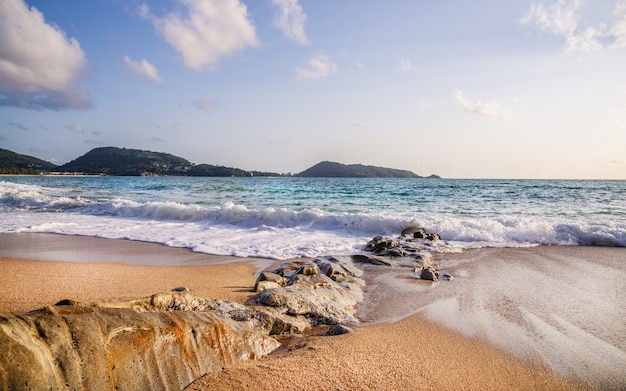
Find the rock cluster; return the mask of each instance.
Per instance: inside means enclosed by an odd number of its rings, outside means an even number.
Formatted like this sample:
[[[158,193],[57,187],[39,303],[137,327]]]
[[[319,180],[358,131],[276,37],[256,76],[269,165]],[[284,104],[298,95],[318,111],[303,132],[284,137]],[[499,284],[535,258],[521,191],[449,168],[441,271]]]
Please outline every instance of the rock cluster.
[[[381,265],[390,266],[404,266],[413,267],[417,277],[423,280],[438,281],[440,277],[433,260],[430,254],[421,249],[439,241],[441,237],[435,233],[427,233],[424,228],[416,227],[410,227],[403,230],[401,235],[395,239],[379,236],[375,237],[367,243],[365,250],[377,255],[379,257],[366,256],[364,262]],[[446,280],[452,280],[452,276],[448,274],[443,274],[442,278]]]
[[[348,256],[329,257],[316,258],[310,261],[295,261],[282,264],[276,270],[261,273],[255,285],[255,289],[258,293],[249,304],[258,305],[271,308],[278,314],[303,319],[311,326],[323,324],[330,325],[352,323],[358,322],[355,316],[357,303],[362,300],[364,281],[360,278],[362,271],[355,267],[352,258]]]

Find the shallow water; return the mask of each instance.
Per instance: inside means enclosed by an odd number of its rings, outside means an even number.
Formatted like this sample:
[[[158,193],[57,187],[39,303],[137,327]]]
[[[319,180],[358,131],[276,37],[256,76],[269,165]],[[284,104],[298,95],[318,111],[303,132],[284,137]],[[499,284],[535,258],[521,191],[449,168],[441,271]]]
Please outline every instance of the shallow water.
[[[524,360],[545,363],[566,377],[584,381],[603,389],[623,389],[626,385],[626,278],[626,249],[615,248],[542,246],[528,249],[486,249],[466,251],[462,254],[439,254],[437,258],[441,272],[448,272],[456,277],[451,281],[430,282],[418,280],[409,269],[383,270],[372,269],[366,273],[368,284],[366,299],[360,311],[364,324],[393,321],[418,312],[428,319],[469,337],[483,339]]]

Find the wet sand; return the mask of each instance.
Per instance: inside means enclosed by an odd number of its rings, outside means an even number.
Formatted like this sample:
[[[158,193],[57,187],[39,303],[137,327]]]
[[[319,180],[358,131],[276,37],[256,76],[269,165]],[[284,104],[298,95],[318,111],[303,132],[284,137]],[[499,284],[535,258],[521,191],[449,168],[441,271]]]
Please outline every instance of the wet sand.
[[[625,249],[567,248],[542,248],[481,250],[438,256],[440,267],[456,276],[452,282],[432,283],[416,280],[410,270],[395,270],[388,273],[373,269],[366,273],[368,283],[367,304],[360,308],[364,323],[351,334],[333,337],[310,336],[293,338],[285,348],[267,357],[210,374],[189,385],[189,390],[235,389],[268,390],[272,389],[317,390],[483,389],[556,390],[587,389],[582,380],[589,381],[601,389],[624,388],[621,378],[614,378],[614,369],[591,377],[557,373],[546,366],[555,366],[538,351],[527,353],[527,347],[548,340],[550,344],[571,341],[586,334],[591,335],[580,348],[595,344],[619,359],[623,353],[623,329],[613,327],[600,332],[613,336],[613,340],[605,341],[596,336],[599,332],[580,327],[562,312],[556,317],[547,297],[563,290],[569,296],[579,288],[580,273],[604,275],[607,270],[617,274],[593,289],[607,293],[581,292],[573,301],[589,295],[607,300],[616,319],[624,319],[625,292],[623,269],[614,269],[615,258],[626,264]],[[141,297],[182,285],[187,286],[196,295],[243,302],[250,296],[255,272],[270,266],[271,261],[212,256],[147,243],[68,236],[33,234],[0,234],[0,311],[28,311],[66,298],[85,301],[115,301]],[[568,266],[566,282],[554,285],[556,270]],[[533,268],[550,272],[546,284],[536,282],[546,279],[526,272]],[[526,265],[519,269],[509,267],[511,259]],[[590,303],[579,303],[583,315],[587,305],[599,302],[595,299]],[[618,370],[625,362],[606,364]],[[590,258],[594,267],[578,261]],[[557,310],[568,300],[558,300]],[[542,311],[527,304],[537,302]],[[544,334],[535,340],[538,330]],[[568,352],[568,346],[556,350]]]

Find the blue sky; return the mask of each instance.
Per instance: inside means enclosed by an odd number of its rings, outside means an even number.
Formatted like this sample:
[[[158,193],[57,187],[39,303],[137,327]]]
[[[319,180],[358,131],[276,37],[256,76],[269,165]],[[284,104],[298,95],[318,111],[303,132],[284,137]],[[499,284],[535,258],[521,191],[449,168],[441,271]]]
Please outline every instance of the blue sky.
[[[322,160],[402,168],[424,175],[437,174],[445,177],[506,178],[626,178],[626,0],[466,1],[273,0],[71,1],[0,0],[0,147],[62,164],[102,145],[170,152],[191,161],[282,173],[299,172]]]

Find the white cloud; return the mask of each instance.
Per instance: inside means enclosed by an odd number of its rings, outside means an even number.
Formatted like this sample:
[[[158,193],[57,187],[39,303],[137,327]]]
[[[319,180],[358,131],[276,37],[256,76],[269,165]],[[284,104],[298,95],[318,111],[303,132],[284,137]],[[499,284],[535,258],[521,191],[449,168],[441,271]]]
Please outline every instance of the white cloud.
[[[43,14],[34,7],[29,8],[22,0],[1,0],[0,5],[0,106],[14,106],[32,109],[88,109],[93,107],[88,94],[79,81],[85,74],[87,61],[78,41],[74,38],[67,38],[64,32],[56,26],[46,23]]]
[[[400,61],[400,70],[403,72],[407,72],[412,71],[416,69],[410,60],[404,59]]]
[[[329,57],[322,53],[321,53],[309,59],[307,68],[296,67],[296,79],[300,81],[317,80],[329,76],[338,71],[338,66],[330,61]]]
[[[488,102],[483,102],[480,100],[473,101],[466,97],[463,91],[456,89],[453,94],[454,98],[461,107],[464,110],[481,116],[492,121],[501,121],[514,119],[512,115],[508,109],[502,107],[499,103],[494,101]]]
[[[196,99],[198,100],[194,101],[194,106],[199,109],[210,113],[214,111],[217,107],[217,103],[216,102],[204,99]]]
[[[297,0],[272,0],[272,2],[277,8],[274,19],[274,23],[282,32],[284,36],[300,44],[308,44],[308,39],[306,35],[304,27],[306,16]]]
[[[152,21],[155,27],[165,40],[181,54],[185,65],[193,70],[213,70],[220,59],[245,48],[257,46],[258,42],[255,31],[255,27],[249,19],[246,6],[238,0],[207,0],[203,1],[185,0],[177,0],[186,8],[186,14],[182,15],[178,12],[172,12],[162,17],[158,17],[152,14],[148,6],[143,4],[138,8],[141,16]]]
[[[603,23],[592,26],[580,26],[578,12],[583,0],[558,0],[548,8],[541,4],[532,3],[529,12],[521,18],[520,22],[524,24],[535,24],[542,30],[565,39],[565,52],[582,51],[587,52],[600,50],[613,40],[612,46],[626,46],[626,0],[617,1],[614,11],[614,24],[610,27]]]
[[[614,12],[615,23],[611,29],[611,33],[615,38],[614,46],[619,47],[626,46],[626,0],[621,0],[623,1],[617,3]]]
[[[134,61],[130,58],[128,56],[124,56],[125,63],[126,63],[129,70],[134,74],[140,76],[144,76],[149,78],[157,84],[163,84],[163,82],[157,71],[156,67],[145,59],[143,59],[140,61]]]

